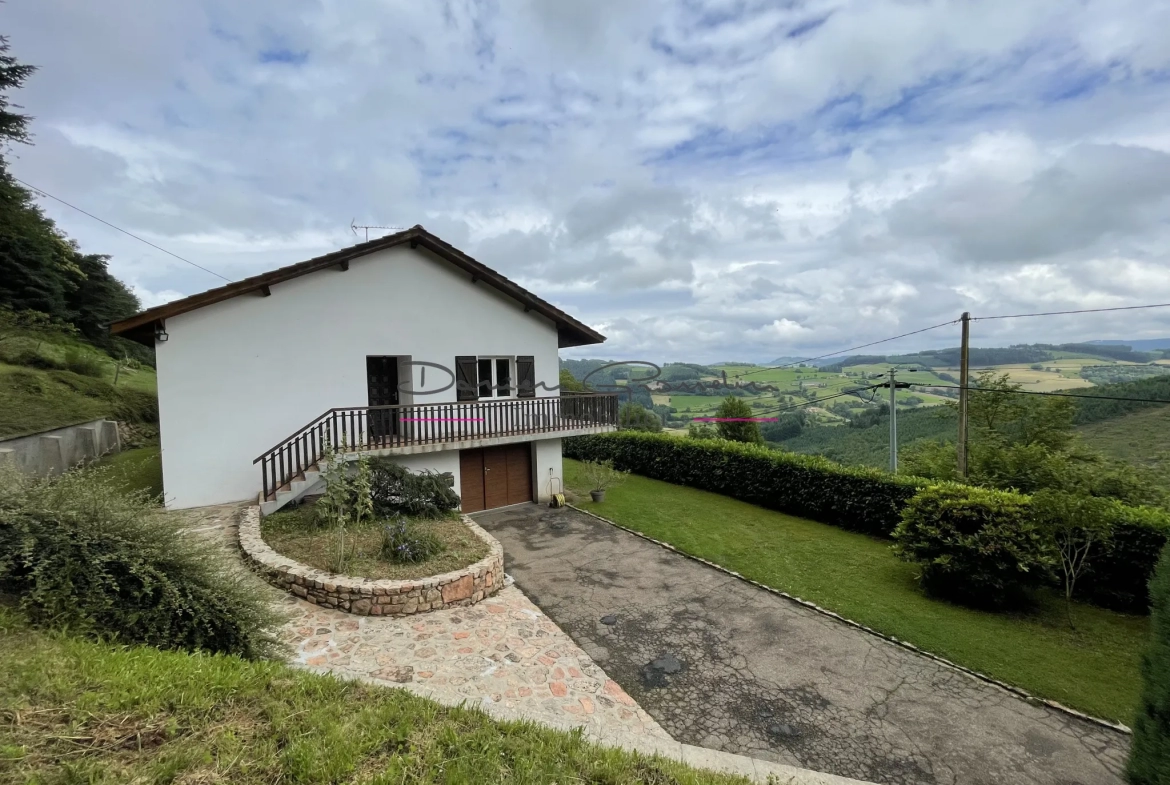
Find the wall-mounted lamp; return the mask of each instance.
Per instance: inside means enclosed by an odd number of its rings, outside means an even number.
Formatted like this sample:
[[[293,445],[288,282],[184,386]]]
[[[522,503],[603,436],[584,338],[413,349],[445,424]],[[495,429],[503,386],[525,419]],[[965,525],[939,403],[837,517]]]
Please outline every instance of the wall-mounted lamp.
[[[166,342],[169,337],[164,327],[159,323],[155,328],[155,338],[157,342]]]

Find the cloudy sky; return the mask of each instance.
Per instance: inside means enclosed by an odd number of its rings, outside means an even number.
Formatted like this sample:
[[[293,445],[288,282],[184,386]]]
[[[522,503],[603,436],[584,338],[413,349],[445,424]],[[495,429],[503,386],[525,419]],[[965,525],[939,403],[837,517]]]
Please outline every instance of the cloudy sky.
[[[354,243],[349,222],[407,227],[419,223],[605,333],[609,343],[565,356],[754,361],[826,352],[953,319],[965,309],[979,315],[1170,302],[1170,12],[1166,0],[818,0],[779,2],[720,0],[521,0],[429,2],[378,0],[103,0],[7,0],[0,12],[15,55],[40,69],[17,99],[35,118],[36,146],[14,150],[17,176],[229,278],[239,278]],[[113,254],[112,268],[150,305],[217,285],[219,280],[45,199],[45,210],[88,251]],[[1170,310],[976,323],[974,344],[1170,336]],[[893,350],[957,344],[957,328],[949,327],[887,345]]]

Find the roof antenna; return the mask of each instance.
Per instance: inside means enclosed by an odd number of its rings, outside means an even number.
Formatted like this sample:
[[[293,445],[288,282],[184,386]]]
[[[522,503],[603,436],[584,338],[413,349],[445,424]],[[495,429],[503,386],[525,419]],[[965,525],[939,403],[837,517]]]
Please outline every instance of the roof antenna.
[[[396,231],[403,231],[406,227],[396,226],[356,225],[356,218],[353,218],[350,226],[351,230],[356,235],[359,229],[364,230],[365,243],[369,241],[369,237],[368,234],[370,229],[380,229]]]

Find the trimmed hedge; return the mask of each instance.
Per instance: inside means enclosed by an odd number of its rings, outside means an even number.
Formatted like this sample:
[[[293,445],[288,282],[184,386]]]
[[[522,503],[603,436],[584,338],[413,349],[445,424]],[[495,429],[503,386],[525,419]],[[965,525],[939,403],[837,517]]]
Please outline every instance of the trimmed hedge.
[[[1115,505],[1116,514],[1110,548],[1092,555],[1083,576],[1077,582],[1077,596],[1101,606],[1130,613],[1147,614],[1151,603],[1148,586],[1161,552],[1170,537],[1170,515],[1163,511],[1144,507],[1130,507],[1119,503]]]
[[[903,510],[914,496],[932,483],[922,478],[891,475],[877,470],[843,466],[818,456],[783,453],[754,445],[633,432],[620,432],[564,439],[563,456],[579,460],[614,460],[614,467],[659,480],[718,493],[750,503],[874,536],[890,537],[901,520]],[[1136,508],[1118,504],[1111,549],[1096,553],[1077,585],[1078,596],[1096,604],[1125,612],[1148,613],[1150,601],[1147,586],[1162,547],[1170,537],[1170,513],[1150,508]]]
[[[821,457],[778,452],[761,446],[718,440],[689,439],[634,431],[566,438],[563,443],[563,455],[578,460],[613,460],[615,468],[659,480],[718,493],[771,509],[876,536],[888,537],[901,520],[901,510],[915,494],[929,483],[923,479],[890,475],[874,469],[841,466]]]

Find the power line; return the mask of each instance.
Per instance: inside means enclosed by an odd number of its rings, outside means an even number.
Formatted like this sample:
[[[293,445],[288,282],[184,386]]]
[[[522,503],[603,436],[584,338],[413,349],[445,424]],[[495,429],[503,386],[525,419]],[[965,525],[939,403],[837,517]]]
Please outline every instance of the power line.
[[[815,357],[808,358],[785,364],[775,366],[759,368],[732,376],[727,378],[737,378],[769,370],[783,369],[813,361],[826,358],[903,338],[957,323],[957,319],[912,331],[899,335],[844,349]]]
[[[52,199],[97,221],[190,265],[231,283],[233,280],[216,272],[191,261],[153,243],[133,233],[115,225],[35,186],[14,176],[13,179],[31,189],[35,192]]]
[[[975,317],[971,317],[971,320],[985,320],[1032,317],[1105,312],[1170,307],[1170,303],[1156,304],[1088,309],[1033,313],[1015,314]]]
[[[1130,397],[1110,396],[1024,390],[1007,390],[1003,389],[974,387],[969,386],[966,388],[969,392],[1022,394],[1103,400],[1127,401],[1160,404],[1170,404],[1170,400],[1134,398]],[[914,387],[964,389],[958,385],[933,384],[925,383],[911,383]]]

